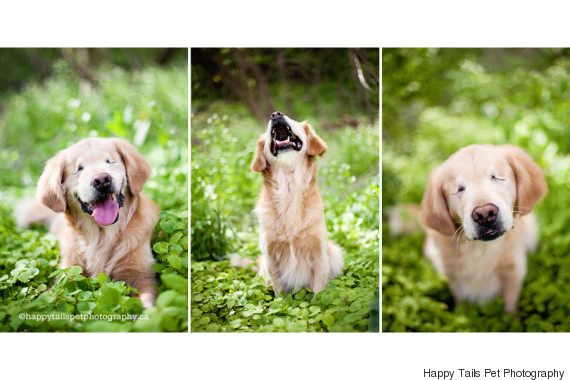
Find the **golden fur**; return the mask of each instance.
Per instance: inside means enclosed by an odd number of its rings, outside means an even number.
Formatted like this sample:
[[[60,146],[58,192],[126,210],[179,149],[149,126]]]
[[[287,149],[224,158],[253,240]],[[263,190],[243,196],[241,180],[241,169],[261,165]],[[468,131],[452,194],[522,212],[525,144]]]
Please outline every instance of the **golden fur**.
[[[282,120],[303,144],[299,151],[291,149],[274,154],[270,151],[272,135],[271,120],[266,133],[258,139],[251,169],[262,174],[263,183],[260,195],[254,211],[258,217],[260,225],[259,247],[263,255],[258,262],[260,275],[270,277],[275,294],[279,294],[283,289],[287,292],[309,286],[315,294],[325,288],[328,278],[338,275],[342,270],[342,252],[338,246],[328,241],[322,201],[316,183],[316,156],[324,154],[327,150],[325,142],[317,136],[312,127],[307,122],[299,123],[284,116]]]
[[[143,185],[150,176],[151,170],[143,156],[126,140],[115,138],[87,138],[60,152],[48,161],[38,183],[36,195],[37,200],[59,214],[54,218],[50,232],[56,236],[60,244],[61,254],[61,269],[73,266],[82,266],[85,275],[96,277],[100,273],[105,273],[113,279],[123,281],[139,291],[139,297],[145,307],[152,307],[156,298],[155,273],[151,266],[155,261],[152,254],[150,243],[159,209],[142,191]],[[101,173],[106,174],[116,188],[116,192],[124,195],[123,206],[118,209],[118,220],[108,225],[100,225],[93,216],[83,211],[80,200],[85,202],[94,200],[96,196],[92,180]],[[20,216],[20,224],[27,224],[37,220],[27,212],[28,216]],[[45,210],[40,210],[37,204],[27,207],[40,215],[45,215]]]
[[[526,253],[535,249],[538,238],[538,229],[535,217],[531,213],[535,203],[545,196],[547,187],[542,171],[529,155],[515,146],[471,145],[460,150],[431,172],[422,201],[422,222],[428,228],[424,252],[438,270],[446,276],[457,303],[466,299],[482,303],[499,294],[504,298],[506,312],[515,314],[526,271]],[[482,222],[480,211],[489,212],[488,224]]]

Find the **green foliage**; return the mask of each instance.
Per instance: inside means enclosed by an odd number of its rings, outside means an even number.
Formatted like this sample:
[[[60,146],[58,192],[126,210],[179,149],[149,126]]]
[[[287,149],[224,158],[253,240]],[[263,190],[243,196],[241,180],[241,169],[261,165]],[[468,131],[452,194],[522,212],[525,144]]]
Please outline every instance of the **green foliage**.
[[[315,295],[307,288],[285,295],[274,295],[271,287],[251,269],[230,266],[229,261],[221,259],[235,251],[250,257],[258,256],[258,224],[252,212],[261,184],[260,174],[250,171],[256,140],[265,128],[251,128],[254,122],[246,118],[227,116],[236,114],[232,110],[219,108],[220,114],[193,117],[192,176],[192,280],[191,327],[195,331],[378,331],[378,299],[374,300],[379,280],[379,227],[378,126],[361,126],[356,129],[347,127],[336,131],[328,131],[319,127],[318,120],[311,121],[319,134],[329,145],[329,151],[319,162],[319,185],[325,206],[329,238],[343,247],[345,266],[341,275],[331,281],[325,290]]]
[[[341,121],[344,116],[349,115],[370,120],[377,115],[379,96],[378,69],[379,59],[379,50],[374,48],[349,49],[343,48],[242,48],[238,49],[224,48],[192,48],[192,74],[191,78],[192,94],[192,106],[203,114],[216,112],[212,105],[222,101],[225,108],[228,102],[240,101],[242,105],[247,105],[254,115],[257,108],[262,108],[268,115],[275,110],[280,110],[293,118],[318,120],[322,123],[329,121]],[[357,72],[355,64],[356,59],[359,63],[361,71]],[[267,109],[264,105],[273,104],[273,109]],[[366,81],[367,89],[363,87],[361,80]],[[261,89],[266,85],[267,91]]]
[[[1,101],[3,112],[0,121],[0,169],[3,174],[0,178],[0,184],[3,188],[30,184],[38,178],[43,168],[43,164],[58,151],[84,138],[91,136],[109,137],[113,136],[126,138],[133,142],[151,162],[153,169],[175,162],[182,167],[174,175],[187,174],[187,166],[183,167],[182,162],[187,162],[187,127],[188,123],[187,106],[187,67],[182,66],[165,69],[149,68],[135,72],[128,72],[117,67],[97,70],[98,88],[76,80],[65,62],[57,61],[54,65],[55,74],[40,84],[31,82],[20,92]],[[169,199],[170,194],[166,192],[164,199]],[[148,133],[143,132],[148,125]]]
[[[542,50],[537,58],[526,62],[520,59],[524,51],[460,50],[389,49],[384,51],[383,80],[383,205],[384,221],[390,207],[399,203],[420,203],[429,172],[459,148],[473,143],[512,144],[524,148],[544,168],[550,192],[534,209],[541,225],[541,241],[537,252],[529,256],[527,274],[519,303],[518,318],[503,313],[503,301],[498,298],[482,307],[466,303],[454,307],[452,297],[444,280],[421,254],[424,236],[420,234],[394,239],[389,234],[389,225],[383,224],[382,251],[382,327],[383,331],[570,331],[570,322],[568,318],[570,262],[567,253],[570,247],[570,239],[566,228],[570,215],[561,205],[568,203],[567,188],[570,178],[570,134],[568,109],[570,105],[570,60],[562,50]]]
[[[80,267],[57,269],[59,251],[53,238],[33,230],[22,231],[16,228],[13,218],[7,209],[0,206],[0,280],[0,331],[188,331],[188,253],[187,216],[178,217],[171,213],[162,212],[156,230],[158,237],[153,241],[155,246],[163,244],[167,249],[157,254],[157,263],[154,267],[159,277],[159,295],[155,307],[145,310],[137,297],[129,297],[133,289],[120,281],[112,281],[103,273],[94,278],[84,277]]]
[[[56,61],[53,69],[54,75],[46,79],[41,85],[31,82],[20,92],[2,100],[0,120],[0,257],[0,331],[188,331],[188,147],[187,65],[129,71],[116,67],[101,67],[96,72],[98,87],[93,87],[77,80],[65,62]],[[88,136],[115,136],[127,138],[136,145],[150,163],[153,173],[143,189],[162,209],[152,242],[157,262],[152,268],[157,272],[158,296],[155,308],[144,309],[134,290],[120,281],[111,280],[104,273],[92,279],[83,275],[80,266],[59,270],[59,248],[53,237],[47,236],[45,226],[24,231],[16,227],[11,207],[22,198],[31,195],[46,160],[58,151]]]
[[[188,49],[179,49],[166,48],[162,49],[152,48],[74,48],[0,48],[0,97],[4,97],[16,90],[20,90],[27,83],[31,81],[41,81],[55,72],[53,62],[66,60],[70,62],[76,60],[82,67],[87,72],[96,67],[112,65],[127,69],[139,68],[145,66],[163,64],[167,62],[187,65]]]
[[[194,128],[193,137],[198,143],[192,145],[192,187],[191,200],[192,204],[191,247],[192,257],[197,260],[212,258],[221,259],[234,248],[235,232],[230,225],[242,223],[251,231],[254,221],[250,212],[253,208],[259,185],[258,176],[249,169],[254,150],[257,133],[250,128],[246,129],[247,133],[239,139],[227,128],[228,120],[227,116],[221,117],[216,114],[204,121],[207,128]],[[194,125],[200,124],[200,119],[193,121]],[[247,145],[242,142],[250,140]]]
[[[330,282],[326,289],[315,296],[310,290],[304,289],[285,295],[275,296],[264,280],[250,270],[230,267],[227,261],[216,262],[212,261],[192,262],[192,331],[288,331],[292,332],[309,331],[366,331],[368,327],[369,307],[378,282],[378,270],[373,271],[375,255],[368,255],[368,267],[364,265],[351,265],[351,258],[348,254],[345,258],[349,264],[344,273]]]
[[[152,240],[153,247],[158,263],[153,266],[157,273],[166,274],[175,274],[188,278],[188,221],[187,210],[177,215],[171,212],[164,211],[159,214],[160,220],[156,227],[155,232],[156,238]]]

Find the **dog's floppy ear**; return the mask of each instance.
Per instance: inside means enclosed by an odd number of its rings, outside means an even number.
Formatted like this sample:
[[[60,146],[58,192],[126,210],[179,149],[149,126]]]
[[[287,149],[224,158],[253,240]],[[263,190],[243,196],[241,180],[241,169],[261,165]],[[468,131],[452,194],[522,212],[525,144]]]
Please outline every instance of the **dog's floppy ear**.
[[[301,123],[307,135],[307,154],[311,156],[322,155],[327,151],[327,146],[325,142],[317,135],[311,125],[306,122]]]
[[[267,161],[264,153],[265,141],[265,133],[257,140],[256,150],[254,154],[254,158],[251,165],[251,169],[256,172],[261,172],[266,169],[267,165]]]
[[[456,230],[452,219],[450,215],[447,203],[443,191],[442,182],[436,168],[430,175],[422,201],[422,220],[424,225],[441,233],[441,234],[450,236],[454,234]]]
[[[518,147],[504,144],[503,148],[506,152],[508,162],[512,169],[515,175],[517,196],[516,197],[516,206],[521,216],[531,212],[535,204],[546,195],[548,188],[542,170],[524,150]]]
[[[66,208],[66,202],[63,188],[64,156],[62,151],[55,156],[47,161],[46,165],[43,172],[38,181],[36,192],[36,199],[40,202],[56,212],[64,212]]]
[[[150,176],[151,172],[150,166],[144,157],[137,151],[135,147],[126,140],[118,138],[111,138],[112,141],[117,151],[121,156],[126,169],[127,181],[132,194],[136,194],[142,191],[144,183],[147,181]]]

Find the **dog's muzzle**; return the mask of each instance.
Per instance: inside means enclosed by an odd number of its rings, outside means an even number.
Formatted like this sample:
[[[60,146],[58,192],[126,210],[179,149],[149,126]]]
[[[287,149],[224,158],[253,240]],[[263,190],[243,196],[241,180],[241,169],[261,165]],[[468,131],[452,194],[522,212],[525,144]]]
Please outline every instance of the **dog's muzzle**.
[[[499,214],[499,209],[496,205],[489,203],[475,208],[474,209],[471,216],[476,225],[476,236],[475,240],[487,241],[491,241],[499,238],[506,232],[500,219]]]
[[[281,112],[277,111],[271,115],[271,144],[270,148],[273,156],[277,156],[278,152],[293,149],[297,151],[301,150],[303,144],[300,138],[292,132],[291,128]]]
[[[96,222],[102,226],[106,226],[111,225],[117,222],[119,218],[119,210],[124,204],[124,195],[119,191],[115,193],[112,178],[108,173],[102,173],[92,178],[91,185],[95,190],[97,194],[97,198],[91,201],[86,202],[77,197],[83,212],[91,215]]]

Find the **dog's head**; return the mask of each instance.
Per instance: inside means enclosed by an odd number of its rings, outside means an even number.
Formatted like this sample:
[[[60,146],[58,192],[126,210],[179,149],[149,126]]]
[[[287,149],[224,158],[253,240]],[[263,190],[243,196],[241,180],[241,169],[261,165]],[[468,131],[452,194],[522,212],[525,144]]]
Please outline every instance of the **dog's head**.
[[[127,141],[119,138],[87,138],[61,151],[48,161],[38,183],[36,197],[44,204],[56,212],[63,212],[68,208],[91,215],[94,222],[102,226],[114,224],[119,219],[119,209],[124,205],[125,195],[136,194],[141,191],[144,183],[149,178],[151,170],[143,156]]]
[[[522,149],[512,146],[473,145],[464,148],[452,155],[441,165],[431,172],[422,203],[422,217],[425,225],[445,235],[453,235],[461,225],[468,240],[491,241],[497,239],[513,228],[516,216],[530,213],[535,205],[547,192],[547,186],[541,169]]]
[[[300,123],[285,116],[281,112],[277,111],[272,114],[266,132],[258,140],[253,162],[251,166],[252,170],[259,172],[264,171],[268,166],[277,165],[285,169],[292,170],[296,167],[296,165],[308,156],[323,155],[327,150],[326,143],[317,135],[311,125],[304,121]]]

